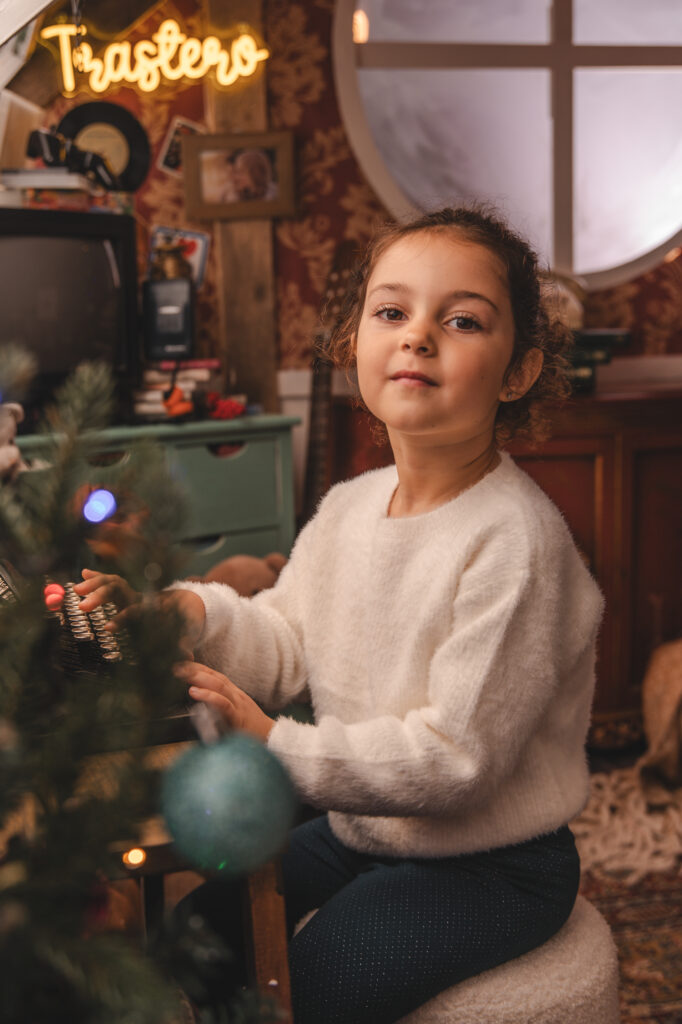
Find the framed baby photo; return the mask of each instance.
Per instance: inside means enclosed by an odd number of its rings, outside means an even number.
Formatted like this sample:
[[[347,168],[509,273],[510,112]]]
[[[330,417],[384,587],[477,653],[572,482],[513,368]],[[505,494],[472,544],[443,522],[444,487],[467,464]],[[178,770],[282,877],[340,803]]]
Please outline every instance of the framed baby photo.
[[[182,139],[182,157],[187,218],[195,220],[270,218],[292,216],[295,210],[293,156],[293,135],[289,131],[254,134],[188,135]]]

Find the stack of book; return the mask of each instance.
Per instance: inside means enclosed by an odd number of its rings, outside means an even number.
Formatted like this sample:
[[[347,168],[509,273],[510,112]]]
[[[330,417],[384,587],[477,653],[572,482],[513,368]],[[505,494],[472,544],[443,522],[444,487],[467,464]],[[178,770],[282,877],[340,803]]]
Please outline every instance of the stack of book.
[[[30,169],[1,169],[0,174],[0,184],[6,188],[16,190],[33,189],[76,190],[90,193],[94,191],[94,184],[85,176],[68,170],[64,167],[46,167]]]
[[[610,362],[614,352],[618,352],[627,347],[632,337],[628,330],[617,328],[596,328],[592,329],[582,329],[574,331],[574,345],[569,354],[568,376],[574,393],[591,393],[595,387],[597,367]]]
[[[174,388],[181,392],[181,398],[198,411],[204,404],[207,392],[222,390],[221,367],[220,359],[214,358],[194,359],[161,361],[147,364],[143,371],[141,387],[133,391],[133,411],[138,418],[158,421],[173,418],[173,414],[164,403]]]

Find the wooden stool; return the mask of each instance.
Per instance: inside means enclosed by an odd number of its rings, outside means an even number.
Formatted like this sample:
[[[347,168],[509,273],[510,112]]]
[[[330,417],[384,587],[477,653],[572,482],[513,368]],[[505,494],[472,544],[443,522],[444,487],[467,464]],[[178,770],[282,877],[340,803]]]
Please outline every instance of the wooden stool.
[[[278,1005],[283,1015],[277,1019],[282,1024],[292,1024],[285,908],[278,861],[272,861],[245,877],[243,892],[243,917],[250,985],[273,999]],[[144,853],[144,860],[136,864],[122,859],[119,870],[111,873],[110,878],[133,878],[138,882],[141,894],[144,933],[147,938],[161,927],[165,908],[165,876],[171,874],[190,870],[190,866],[179,856],[170,841],[162,839],[154,842],[145,842],[136,847]]]

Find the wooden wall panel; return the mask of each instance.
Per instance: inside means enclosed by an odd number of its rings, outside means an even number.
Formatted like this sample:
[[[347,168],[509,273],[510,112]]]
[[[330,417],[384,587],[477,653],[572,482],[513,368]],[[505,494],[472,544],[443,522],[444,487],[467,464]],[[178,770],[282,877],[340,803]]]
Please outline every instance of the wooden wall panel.
[[[268,218],[238,221],[219,221],[215,223],[215,239],[219,265],[221,328],[221,353],[228,368],[230,389],[246,393],[250,401],[260,403],[266,412],[278,412],[275,283],[273,256],[273,223]],[[253,76],[223,91],[208,80],[206,86],[206,103],[210,126],[217,133],[266,132],[268,125],[265,70],[262,66]],[[239,23],[246,23],[257,33],[262,31],[262,0],[206,0],[209,27],[219,35],[226,35]]]

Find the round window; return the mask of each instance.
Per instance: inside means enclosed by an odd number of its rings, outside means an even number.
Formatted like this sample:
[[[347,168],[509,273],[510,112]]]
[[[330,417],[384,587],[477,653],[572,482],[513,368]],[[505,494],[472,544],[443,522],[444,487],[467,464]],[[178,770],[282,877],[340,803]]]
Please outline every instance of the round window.
[[[682,20],[677,0],[600,0],[493,0],[337,0],[334,40],[335,75],[342,114],[352,146],[367,177],[393,215],[400,217],[456,201],[491,200],[532,241],[555,271],[580,276],[588,288],[617,284],[657,264],[682,237]]]

